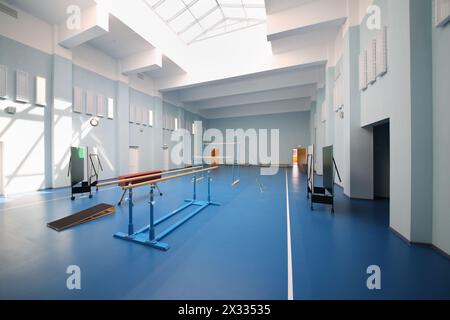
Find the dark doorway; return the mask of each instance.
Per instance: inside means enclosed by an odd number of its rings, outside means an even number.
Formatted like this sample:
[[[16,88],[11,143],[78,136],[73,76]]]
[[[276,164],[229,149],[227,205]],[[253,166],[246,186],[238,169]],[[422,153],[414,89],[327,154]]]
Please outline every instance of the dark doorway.
[[[373,129],[374,145],[374,198],[390,198],[390,133],[389,122],[375,126]]]

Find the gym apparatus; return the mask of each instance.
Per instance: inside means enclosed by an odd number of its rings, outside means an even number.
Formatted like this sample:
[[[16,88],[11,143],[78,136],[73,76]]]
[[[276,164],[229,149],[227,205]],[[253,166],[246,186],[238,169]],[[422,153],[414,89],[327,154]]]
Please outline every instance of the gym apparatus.
[[[114,237],[165,251],[169,250],[169,245],[160,241],[165,237],[199,213],[210,205],[219,206],[219,203],[211,201],[211,183],[212,179],[210,175],[211,171],[219,168],[216,166],[204,169],[194,170],[146,182],[139,183],[122,187],[123,191],[128,191],[129,209],[128,233],[119,232],[113,235]],[[154,213],[155,207],[155,189],[157,183],[163,182],[190,175],[193,175],[192,184],[193,182],[193,198],[185,200],[186,204],[155,221]],[[133,221],[133,189],[150,185],[149,204],[150,208],[149,217],[149,225],[135,232]],[[156,234],[155,227],[173,217],[191,206],[199,207],[187,216],[158,234]],[[196,174],[207,172],[207,200],[197,200],[197,184]]]
[[[108,204],[100,204],[79,212],[65,217],[47,224],[47,226],[59,232],[83,223],[101,218],[101,217],[115,213],[115,207]],[[117,184],[123,187],[154,180],[161,179],[163,175],[195,170],[196,169],[200,169],[203,167],[192,167],[175,170],[143,175],[145,173],[136,174],[132,177],[113,181],[96,184],[96,188]],[[83,153],[77,153],[80,155],[80,159],[84,158]],[[155,188],[159,190],[161,197],[162,195],[155,182]],[[121,202],[126,192],[125,190],[120,202]]]
[[[103,169],[98,153],[95,148],[93,152],[89,154],[89,148],[77,147],[71,147],[71,155],[69,165],[68,176],[70,176],[71,182],[71,200],[75,200],[75,194],[80,194],[89,193],[89,198],[92,198],[92,188],[95,187],[98,192],[99,171],[103,171]],[[85,161],[86,159],[86,166],[88,173],[87,181],[85,178]],[[85,154],[89,155],[85,159]]]
[[[115,213],[115,207],[107,204],[100,204],[95,206],[63,218],[49,223],[48,222],[47,226],[59,232],[77,225],[101,218],[101,217]]]
[[[194,167],[188,167],[181,169],[172,170],[166,171],[152,171],[137,173],[121,176],[119,176],[117,180],[100,183],[99,182],[98,187],[103,187],[113,185],[118,185],[119,187],[123,187],[131,185],[135,185],[140,183],[147,182],[160,179],[165,175],[195,170],[204,168],[201,166],[196,166]],[[118,204],[120,207],[126,194],[127,190],[124,191]],[[163,195],[159,188],[157,184],[155,184],[155,187],[158,191],[160,196]]]
[[[239,143],[235,142],[228,143],[204,143],[203,146],[209,145],[212,146],[224,146],[233,145],[233,154],[236,155],[233,159],[232,157],[224,156],[217,155],[217,150],[215,149],[211,150],[213,151],[210,157],[204,157],[206,156],[201,157],[203,162],[205,159],[209,159],[213,162],[218,160],[219,159],[231,159],[233,160],[232,164],[232,177],[231,186],[235,186],[240,183],[241,179],[240,178],[240,170],[239,147]],[[221,151],[226,153],[227,149]],[[215,165],[215,163],[212,163],[212,165]],[[225,160],[225,164],[227,164],[226,162]],[[203,149],[202,152],[203,154]]]
[[[315,148],[314,145],[308,148],[307,167],[307,198],[311,200],[311,210],[315,210],[313,204],[316,203],[324,204],[332,206],[331,212],[334,213],[334,200],[335,170],[338,175],[339,181],[342,181],[335,161],[333,155],[333,146],[328,146],[323,148],[323,186],[319,187],[315,186],[314,181],[314,176]]]

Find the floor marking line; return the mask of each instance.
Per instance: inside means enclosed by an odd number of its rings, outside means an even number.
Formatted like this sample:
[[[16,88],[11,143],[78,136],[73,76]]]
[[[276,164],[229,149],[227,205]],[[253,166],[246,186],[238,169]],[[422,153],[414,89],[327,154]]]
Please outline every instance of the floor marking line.
[[[66,199],[70,199],[72,197],[70,196],[64,196],[66,197],[61,197],[53,199],[45,200],[41,201],[31,202],[30,203],[18,206],[4,208],[0,209],[0,212],[4,212],[22,208],[33,206],[37,204],[47,203],[49,202],[53,202]],[[98,192],[108,191],[114,189],[118,187],[111,187],[111,188],[99,190]],[[21,198],[17,198],[16,200],[20,199]],[[84,197],[79,197],[82,198]]]
[[[290,216],[290,211],[289,196],[288,175],[288,171],[286,168],[286,204],[287,226],[287,249],[288,255],[287,259],[288,269],[288,300],[294,300],[293,283],[293,274],[292,251],[291,229]]]

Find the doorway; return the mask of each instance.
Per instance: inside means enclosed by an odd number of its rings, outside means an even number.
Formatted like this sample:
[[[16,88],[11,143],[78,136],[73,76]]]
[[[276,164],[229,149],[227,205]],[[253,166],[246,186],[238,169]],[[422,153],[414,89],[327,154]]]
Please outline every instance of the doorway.
[[[298,149],[293,149],[292,152],[292,165],[295,166],[299,164],[298,159]]]
[[[386,199],[390,198],[390,126],[389,122],[375,126],[373,129],[374,148],[373,152],[374,160],[374,198],[382,198]]]
[[[211,165],[214,166],[218,166],[219,164],[219,150],[216,148],[215,148],[211,150]]]

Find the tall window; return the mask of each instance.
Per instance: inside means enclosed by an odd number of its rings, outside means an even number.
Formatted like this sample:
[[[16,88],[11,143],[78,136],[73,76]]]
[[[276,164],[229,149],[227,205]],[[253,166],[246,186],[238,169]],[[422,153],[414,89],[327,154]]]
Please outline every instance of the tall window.
[[[149,120],[148,124],[149,126],[153,126],[153,110],[149,110],[148,120]]]
[[[46,79],[42,77],[37,76],[36,79],[36,105],[41,106],[46,106],[47,104],[46,99]]]
[[[107,115],[107,116],[109,119],[113,119],[114,117],[114,99],[110,98],[108,98]]]
[[[175,131],[179,129],[178,126],[178,119],[176,116],[174,119],[174,129]]]

